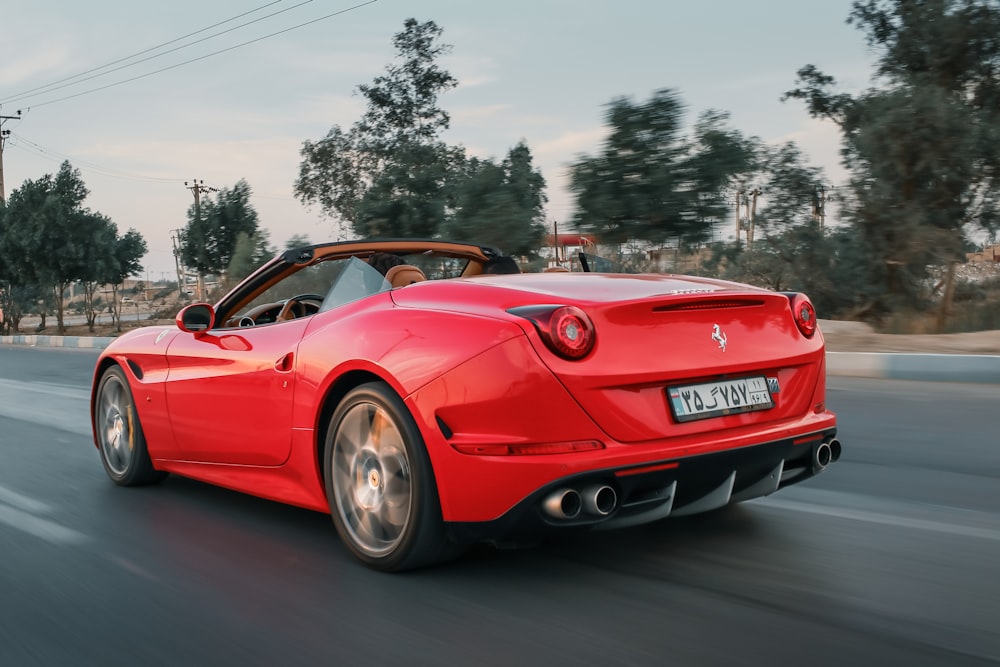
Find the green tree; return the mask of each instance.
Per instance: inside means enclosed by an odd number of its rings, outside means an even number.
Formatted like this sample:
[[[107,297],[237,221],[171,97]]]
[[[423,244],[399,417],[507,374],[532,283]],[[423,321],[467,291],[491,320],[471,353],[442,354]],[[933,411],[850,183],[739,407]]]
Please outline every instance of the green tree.
[[[385,74],[357,88],[367,101],[366,114],[346,132],[336,125],[319,142],[305,141],[301,153],[303,158],[295,188],[297,197],[306,205],[317,205],[328,215],[346,222],[357,236],[432,236],[444,216],[447,199],[446,186],[453,161],[460,153],[447,147],[438,137],[449,125],[449,115],[437,105],[437,96],[458,84],[449,73],[438,66],[435,61],[450,50],[450,46],[438,43],[442,30],[432,21],[421,23],[411,18],[404,21],[404,30],[393,37],[398,60],[388,66]]]
[[[221,188],[214,198],[210,196],[203,199],[199,206],[192,205],[188,212],[188,222],[183,232],[180,246],[181,258],[186,266],[196,269],[201,276],[209,274],[224,275],[233,257],[240,233],[252,237],[258,233],[258,214],[250,202],[251,190],[247,182],[241,178],[232,189]]]
[[[242,232],[238,235],[236,245],[226,271],[227,287],[231,287],[268,261],[276,254],[276,250],[270,246],[269,235],[266,230],[262,229],[253,234]]]
[[[670,240],[692,243],[703,241],[710,234],[711,226],[726,216],[728,209],[720,190],[737,175],[750,170],[753,155],[751,143],[736,131],[725,127],[726,115],[715,111],[702,113],[690,136],[684,133],[684,104],[676,91],[665,89],[656,92],[648,102],[638,104],[627,98],[612,100],[605,118],[611,132],[600,155],[583,157],[571,167],[571,189],[575,193],[578,212],[574,221],[578,229],[595,233],[603,242],[622,243],[632,239],[640,239],[660,244]]]
[[[147,253],[147,244],[143,237],[131,227],[123,236],[116,236],[113,248],[113,261],[107,264],[101,277],[101,281],[112,286],[112,301],[111,306],[113,322],[115,329],[121,331],[121,302],[118,296],[125,279],[142,271],[141,259]]]
[[[97,312],[95,297],[100,286],[107,282],[107,278],[118,264],[115,254],[117,227],[109,218],[100,214],[91,214],[87,222],[91,235],[91,242],[81,247],[83,263],[77,278],[81,281],[84,291],[84,312],[89,331],[93,332],[95,327]]]
[[[308,236],[304,234],[294,234],[285,241],[284,250],[290,250],[308,246],[312,244]]]
[[[986,0],[856,0],[847,21],[862,30],[877,58],[875,72],[878,85],[855,96],[835,91],[836,80],[809,64],[798,71],[798,86],[784,96],[804,101],[811,116],[833,120],[842,130],[842,157],[850,173],[845,211],[860,253],[867,259],[862,266],[867,283],[875,287],[855,315],[877,317],[900,307],[921,308],[930,296],[929,266],[958,259],[973,229],[996,230],[998,219],[997,200],[1000,170],[1000,45],[1000,5]]]
[[[35,181],[27,181],[10,195],[5,216],[8,229],[17,232],[3,234],[2,250],[13,264],[12,269],[24,284],[34,283],[50,294],[56,309],[59,332],[64,334],[63,295],[72,283],[89,279],[96,263],[103,262],[110,250],[106,229],[110,221],[103,215],[84,208],[82,204],[89,193],[77,170],[73,169],[69,162],[64,162],[55,176],[46,175]]]
[[[510,255],[522,256],[534,256],[543,243],[544,233],[545,180],[539,171],[533,166],[531,152],[525,143],[521,142],[511,150],[500,165],[488,160],[471,159],[456,177],[454,210],[441,228],[441,234],[449,239],[477,242],[495,247]]]

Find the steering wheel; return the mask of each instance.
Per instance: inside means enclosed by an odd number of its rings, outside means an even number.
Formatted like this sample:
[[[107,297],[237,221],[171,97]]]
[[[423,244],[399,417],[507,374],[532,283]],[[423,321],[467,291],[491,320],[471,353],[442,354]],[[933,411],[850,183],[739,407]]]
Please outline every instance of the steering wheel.
[[[320,303],[324,300],[320,295],[307,293],[294,296],[287,299],[276,317],[275,321],[280,322],[306,316],[308,312],[303,301],[311,300]]]

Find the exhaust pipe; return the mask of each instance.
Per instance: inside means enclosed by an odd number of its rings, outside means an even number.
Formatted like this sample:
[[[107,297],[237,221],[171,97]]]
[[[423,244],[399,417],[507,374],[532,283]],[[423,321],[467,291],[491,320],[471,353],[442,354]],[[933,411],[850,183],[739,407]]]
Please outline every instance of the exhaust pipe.
[[[611,486],[605,485],[595,485],[585,489],[582,493],[583,509],[589,514],[600,516],[606,516],[613,512],[617,505],[617,495],[615,491]]]
[[[829,443],[823,442],[814,447],[812,461],[812,470],[815,475],[825,469],[833,460],[832,448]]]
[[[558,490],[550,494],[543,502],[543,509],[549,516],[555,519],[567,520],[575,518],[580,514],[582,507],[582,501],[580,493],[573,489],[566,488]]]
[[[829,445],[831,452],[831,461],[835,462],[838,461],[841,455],[842,447],[840,441],[834,438],[829,441]]]

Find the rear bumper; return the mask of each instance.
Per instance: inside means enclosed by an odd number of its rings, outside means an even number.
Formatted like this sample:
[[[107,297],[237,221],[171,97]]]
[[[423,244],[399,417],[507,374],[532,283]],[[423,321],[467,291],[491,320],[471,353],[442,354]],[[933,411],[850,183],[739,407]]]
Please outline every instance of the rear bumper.
[[[642,524],[674,516],[699,513],[768,494],[816,475],[839,458],[840,446],[835,427],[808,434],[735,449],[568,475],[542,486],[495,520],[480,522],[450,522],[446,524],[452,539],[460,543],[482,542],[511,543],[534,540],[553,533],[601,528],[616,528]],[[559,502],[567,492],[579,494],[579,506],[575,505],[571,494],[563,506]]]

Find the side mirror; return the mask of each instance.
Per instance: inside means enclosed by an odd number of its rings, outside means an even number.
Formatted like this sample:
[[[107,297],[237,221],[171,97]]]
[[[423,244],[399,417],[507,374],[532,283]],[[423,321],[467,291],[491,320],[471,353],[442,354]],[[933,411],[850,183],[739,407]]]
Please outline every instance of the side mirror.
[[[212,328],[215,322],[215,312],[212,306],[206,303],[196,303],[185,307],[179,311],[175,319],[176,325],[183,331],[196,334],[204,332]]]

